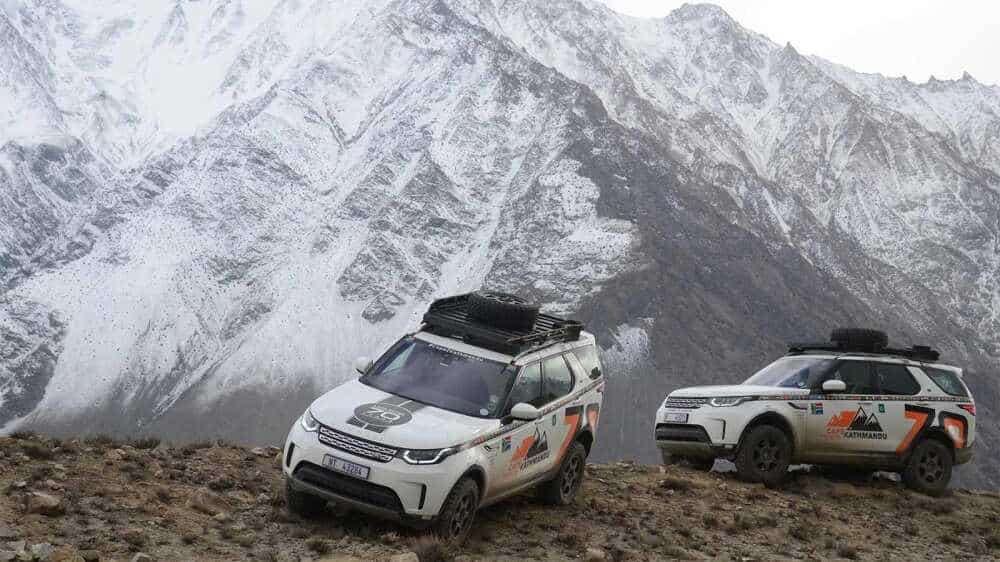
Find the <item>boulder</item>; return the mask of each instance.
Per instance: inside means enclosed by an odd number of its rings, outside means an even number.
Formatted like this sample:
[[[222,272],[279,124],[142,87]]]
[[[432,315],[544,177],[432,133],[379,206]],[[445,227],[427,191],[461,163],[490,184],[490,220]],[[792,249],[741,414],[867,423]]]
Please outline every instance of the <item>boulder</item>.
[[[48,516],[56,516],[61,515],[64,511],[64,507],[60,498],[52,495],[40,492],[30,492],[27,497],[26,507],[29,513],[36,513]]]
[[[201,488],[193,492],[188,502],[189,507],[202,513],[213,516],[217,514],[225,511],[227,506],[225,500],[219,495],[205,488]]]
[[[598,548],[591,547],[586,550],[584,557],[585,562],[603,562],[607,560],[607,556],[605,552]]]
[[[30,546],[29,552],[34,560],[48,560],[54,551],[54,547],[49,543],[41,543]]]
[[[86,560],[75,548],[66,546],[54,549],[45,561],[46,562],[87,562]]]

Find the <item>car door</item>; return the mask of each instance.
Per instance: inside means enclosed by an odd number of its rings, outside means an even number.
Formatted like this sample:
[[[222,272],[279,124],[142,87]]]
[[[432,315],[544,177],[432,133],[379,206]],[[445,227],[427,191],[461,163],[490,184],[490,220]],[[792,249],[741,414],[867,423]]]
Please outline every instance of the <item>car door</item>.
[[[539,470],[537,459],[541,453],[548,450],[547,439],[538,431],[542,419],[532,421],[511,421],[513,429],[500,437],[498,454],[492,468],[492,488],[498,495],[529,481]],[[516,404],[524,402],[540,408],[544,403],[541,365],[539,361],[521,367],[509,394],[505,414]]]
[[[885,412],[879,412],[875,398],[878,392],[873,371],[869,362],[863,360],[845,359],[819,381],[813,391],[806,422],[806,450],[803,458],[819,460],[832,456],[839,457],[861,454],[872,451],[887,439],[881,420]],[[843,381],[847,387],[844,392],[833,394],[823,394],[822,383],[830,379]]]
[[[894,453],[908,442],[907,438],[914,423],[912,417],[907,416],[907,403],[913,405],[920,401],[921,387],[908,368],[903,364],[874,362],[872,366],[880,393],[886,400],[876,400],[875,410],[881,415],[879,420],[886,435],[886,439],[880,442],[873,443],[873,449],[885,453]]]
[[[546,435],[551,453],[541,461],[543,473],[554,471],[558,466],[582,422],[583,414],[583,405],[579,402],[564,403],[564,399],[571,394],[576,383],[575,377],[566,357],[560,354],[548,358],[542,361],[544,406],[542,410],[546,413],[541,420],[539,431]]]

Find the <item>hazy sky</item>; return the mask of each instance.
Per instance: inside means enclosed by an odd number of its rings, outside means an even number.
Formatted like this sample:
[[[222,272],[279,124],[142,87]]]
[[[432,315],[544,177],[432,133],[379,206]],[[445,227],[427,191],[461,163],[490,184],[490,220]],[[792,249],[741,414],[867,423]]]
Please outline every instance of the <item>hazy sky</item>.
[[[924,82],[932,75],[938,78],[959,78],[965,70],[982,83],[1000,84],[1000,0],[719,0],[714,3],[722,7],[746,28],[762,33],[781,45],[790,42],[800,53],[819,56],[862,72],[876,72],[889,76],[906,75],[911,81]],[[661,17],[682,4],[681,0],[601,0],[617,11],[636,16]]]

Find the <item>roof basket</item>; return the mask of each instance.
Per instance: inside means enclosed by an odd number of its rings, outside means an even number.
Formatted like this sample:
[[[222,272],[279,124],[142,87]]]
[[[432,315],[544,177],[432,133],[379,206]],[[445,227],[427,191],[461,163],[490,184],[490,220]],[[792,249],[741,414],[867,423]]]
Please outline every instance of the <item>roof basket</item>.
[[[914,345],[909,348],[898,348],[884,347],[874,350],[869,346],[856,346],[848,345],[843,342],[825,342],[821,343],[790,343],[788,350],[788,354],[802,354],[810,352],[855,353],[864,353],[876,355],[901,357],[918,361],[938,361],[941,353],[925,345]]]
[[[459,338],[474,345],[510,355],[517,355],[530,350],[561,342],[577,341],[584,326],[581,322],[564,319],[540,313],[530,330],[515,330],[484,324],[468,318],[468,293],[434,300],[423,317],[424,329],[435,334]]]

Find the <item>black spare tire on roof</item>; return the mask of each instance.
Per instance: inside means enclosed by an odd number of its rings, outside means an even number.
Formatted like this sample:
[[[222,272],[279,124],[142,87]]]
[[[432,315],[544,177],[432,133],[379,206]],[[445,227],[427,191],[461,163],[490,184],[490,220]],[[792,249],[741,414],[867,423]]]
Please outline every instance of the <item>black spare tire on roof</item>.
[[[515,330],[530,330],[534,325],[539,312],[539,306],[515,295],[492,291],[478,291],[469,294],[467,313],[471,320],[497,327]]]
[[[861,328],[837,328],[832,331],[830,338],[832,342],[840,344],[845,347],[853,349],[861,349],[877,351],[888,347],[888,338],[886,333],[878,330]]]

